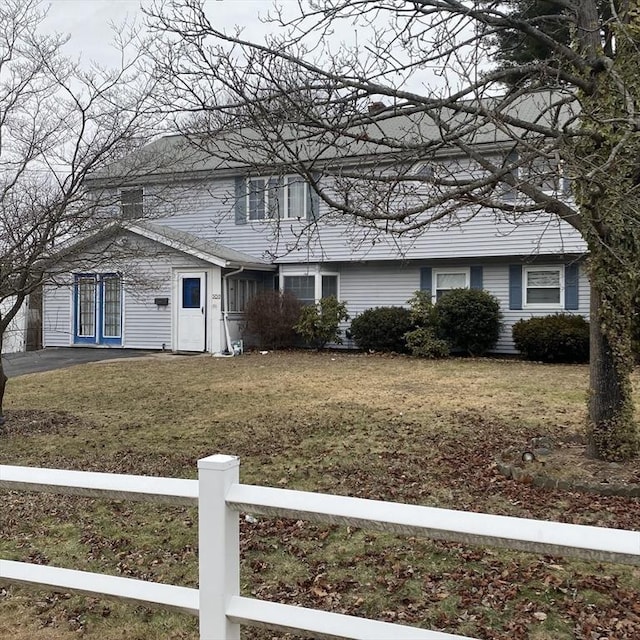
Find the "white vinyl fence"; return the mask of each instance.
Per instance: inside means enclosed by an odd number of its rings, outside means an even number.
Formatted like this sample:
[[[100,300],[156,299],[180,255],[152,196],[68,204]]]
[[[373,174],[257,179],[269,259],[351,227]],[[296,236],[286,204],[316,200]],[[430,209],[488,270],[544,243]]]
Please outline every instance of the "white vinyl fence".
[[[0,560],[0,578],[6,581],[112,596],[162,605],[199,616],[201,640],[239,640],[241,625],[260,626],[324,638],[440,640],[465,640],[461,636],[239,596],[239,512],[308,520],[474,544],[640,566],[640,532],[611,529],[467,512],[240,484],[238,457],[214,455],[198,461],[199,480],[192,480],[8,466],[0,466],[0,489],[38,491],[115,499],[148,501],[199,506],[199,589],[147,582],[133,579],[5,560]]]

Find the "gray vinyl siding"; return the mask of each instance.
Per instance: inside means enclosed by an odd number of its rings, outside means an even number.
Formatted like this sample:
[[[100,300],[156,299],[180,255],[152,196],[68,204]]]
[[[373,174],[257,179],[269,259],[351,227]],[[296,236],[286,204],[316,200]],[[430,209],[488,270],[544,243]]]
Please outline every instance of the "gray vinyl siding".
[[[420,268],[428,263],[412,263],[411,265],[376,263],[363,265],[341,264],[339,270],[340,277],[339,286],[341,300],[346,302],[351,319],[369,308],[379,306],[408,306],[407,302],[420,287]],[[509,310],[509,261],[482,264],[483,278],[483,289],[489,292],[498,299],[503,315],[503,328],[494,352],[509,354],[516,352],[511,336],[512,325],[522,318],[537,317],[559,312],[559,309]],[[589,316],[588,281],[583,263],[581,263],[579,281],[579,310],[568,312]],[[467,267],[480,264],[476,261],[454,260],[428,262],[434,268],[451,267]],[[541,262],[540,265],[560,264],[556,261]],[[344,346],[355,346],[346,340]],[[346,322],[344,328],[349,328]]]
[[[136,286],[135,282],[131,285],[124,287],[124,318],[123,347],[145,349],[161,349],[172,350],[173,295],[173,269],[190,269],[196,271],[209,270],[212,266],[201,260],[187,256],[179,252],[169,250],[154,259],[137,261],[135,268],[142,284]],[[156,297],[169,297],[169,305],[165,307],[156,305],[154,301]],[[208,283],[209,289],[212,283]]]
[[[151,260],[145,263],[141,262],[137,263],[137,270],[141,277],[153,282],[154,286],[138,286],[125,284],[123,300],[123,347],[145,349],[162,349],[164,344],[166,349],[171,350],[172,329],[172,289],[171,264],[158,260]],[[155,297],[169,297],[169,305],[165,307],[160,307],[154,304]]]
[[[172,349],[173,287],[173,269],[191,269],[198,271],[208,269],[212,266],[201,260],[187,256],[177,251],[164,249],[158,256],[145,260],[137,260],[132,271],[137,276],[134,282],[124,287],[124,307],[123,346],[127,348],[154,349]],[[169,297],[169,305],[165,307],[158,307],[153,300],[157,297]],[[158,245],[150,241],[145,241],[152,247]]]
[[[512,338],[512,326],[521,319],[526,319],[545,316],[558,313],[565,313],[582,315],[589,319],[589,282],[583,262],[579,267],[579,279],[578,283],[579,295],[579,306],[577,310],[570,311],[555,308],[543,309],[532,309],[510,310],[509,305],[508,274],[508,267],[502,265],[485,269],[485,279],[484,288],[496,296],[500,301],[503,314],[503,326],[500,338],[496,347],[496,353],[517,353]],[[550,261],[545,263],[540,262],[540,266],[558,265],[557,261]]]
[[[146,251],[148,258],[124,258],[120,261],[115,261],[112,269],[104,265],[99,268],[102,273],[111,271],[123,273],[123,322],[122,347],[141,349],[172,349],[172,269],[179,268],[201,270],[210,269],[211,265],[201,260],[187,256],[177,251],[163,247],[154,242],[140,238],[135,238],[136,245],[135,252]],[[58,285],[46,284],[43,291],[43,330],[45,347],[66,346],[73,344],[73,284]],[[168,297],[170,302],[167,307],[158,307],[154,302],[155,297]],[[134,241],[131,233],[128,241]]]
[[[64,347],[72,344],[73,328],[72,297],[73,288],[71,284],[45,284],[43,288],[43,347]]]
[[[320,203],[321,219],[317,225],[305,220],[265,220],[236,225],[234,211],[234,183],[232,178],[199,183],[164,191],[163,196],[172,202],[172,211],[157,221],[217,242],[259,258],[275,256],[274,261],[281,264],[299,264],[302,255],[310,262],[401,260],[449,258],[453,255],[463,258],[487,256],[520,256],[552,255],[560,253],[583,253],[586,246],[576,231],[553,216],[545,214],[531,215],[526,223],[515,224],[491,212],[483,212],[468,220],[470,212],[461,210],[452,224],[436,223],[414,235],[391,235],[362,226],[340,214],[329,214],[326,204]]]
[[[340,271],[339,290],[341,299],[347,301],[349,313],[353,317],[372,307],[383,306],[408,306],[407,301],[419,287],[420,270],[418,266],[407,267],[387,265],[378,263],[374,265],[342,265]]]

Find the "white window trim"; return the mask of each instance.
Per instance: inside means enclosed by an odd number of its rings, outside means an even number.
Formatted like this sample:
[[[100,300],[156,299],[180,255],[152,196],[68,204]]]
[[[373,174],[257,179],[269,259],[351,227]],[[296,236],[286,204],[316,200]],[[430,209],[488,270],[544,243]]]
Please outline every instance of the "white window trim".
[[[283,185],[284,196],[283,213],[282,219],[306,219],[308,214],[309,198],[309,184],[301,176],[295,175],[284,176]],[[289,180],[292,179],[301,182],[303,186],[302,211],[299,215],[290,215],[289,206]]]
[[[470,289],[470,267],[464,268],[432,268],[432,300],[435,304],[437,300],[437,276],[445,274],[461,274],[465,275],[465,285],[463,288]]]
[[[564,265],[544,265],[536,266],[532,265],[524,267],[522,277],[523,309],[540,309],[559,310],[564,309],[565,293],[565,272]],[[528,273],[534,271],[546,271],[559,273],[559,303],[531,303],[527,302],[528,294]],[[557,287],[541,287],[546,288],[554,289]]]
[[[314,277],[314,289],[315,301],[316,305],[322,298],[322,276],[332,276],[337,278],[337,297],[340,301],[340,274],[337,272],[321,270],[323,271],[292,271],[280,272],[279,277],[280,291],[285,292],[284,283],[284,279],[288,277],[295,277],[299,276]]]
[[[246,214],[247,221],[251,223],[280,219],[285,220],[291,220],[306,219],[308,214],[309,200],[309,183],[296,173],[283,176],[268,176],[264,175],[247,177],[245,190]],[[265,218],[251,218],[250,195],[251,193],[250,187],[251,181],[263,180],[265,184],[263,195],[265,208]],[[281,186],[284,199],[282,209],[282,217],[270,215],[269,208],[269,180],[282,180]],[[289,191],[288,186],[290,180],[302,181],[304,191],[303,195],[302,210],[298,215],[290,215],[289,200]]]

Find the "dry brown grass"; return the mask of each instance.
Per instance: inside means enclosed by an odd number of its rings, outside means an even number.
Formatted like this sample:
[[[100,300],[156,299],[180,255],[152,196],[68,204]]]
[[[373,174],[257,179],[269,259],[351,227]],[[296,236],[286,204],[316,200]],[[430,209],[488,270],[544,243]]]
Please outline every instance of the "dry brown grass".
[[[405,358],[336,353],[271,353],[224,360],[207,357],[161,358],[104,362],[11,380],[7,400],[9,434],[2,439],[2,463],[194,477],[197,458],[217,452],[240,455],[243,482],[617,527],[639,528],[640,501],[546,491],[513,484],[496,474],[493,456],[505,447],[523,445],[529,437],[546,434],[557,438],[582,429],[587,367],[539,365],[507,360],[452,360],[429,362]],[[607,567],[416,540],[262,518],[254,525],[243,523],[243,593],[389,620],[399,614],[406,622],[484,638],[590,638],[592,630],[611,639],[635,637],[610,619],[640,587],[639,571],[626,567]],[[196,584],[196,515],[193,510],[20,494],[5,494],[0,549],[1,556],[188,585]],[[0,603],[0,638],[9,627],[15,637],[56,638],[196,638],[195,622],[187,617],[138,606],[77,596],[46,600],[47,593],[11,587]],[[275,634],[250,631],[246,638],[273,638]],[[538,609],[549,614],[543,623],[532,616]]]

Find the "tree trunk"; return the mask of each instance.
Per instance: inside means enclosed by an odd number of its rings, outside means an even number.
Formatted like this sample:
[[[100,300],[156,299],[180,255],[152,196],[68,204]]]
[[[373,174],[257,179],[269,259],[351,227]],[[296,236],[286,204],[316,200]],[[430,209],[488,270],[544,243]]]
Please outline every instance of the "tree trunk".
[[[590,361],[589,418],[587,430],[588,455],[596,458],[613,461],[628,460],[638,455],[640,448],[640,439],[637,427],[634,421],[632,391],[630,380],[631,363],[626,361],[630,354],[617,352],[603,328],[603,320],[601,312],[602,294],[593,278],[591,284],[590,333]],[[617,336],[618,341],[625,345],[630,336]],[[606,302],[611,305],[611,297]]]
[[[3,407],[4,396],[7,382],[7,378],[4,372],[2,357],[0,355],[0,431],[2,430],[2,426],[5,422]],[[1,339],[0,344],[1,346]]]

